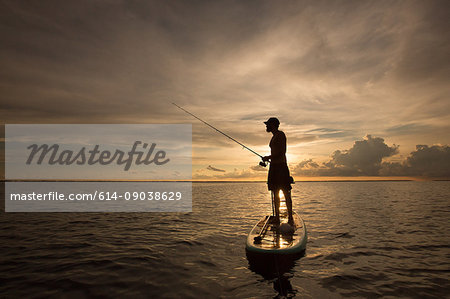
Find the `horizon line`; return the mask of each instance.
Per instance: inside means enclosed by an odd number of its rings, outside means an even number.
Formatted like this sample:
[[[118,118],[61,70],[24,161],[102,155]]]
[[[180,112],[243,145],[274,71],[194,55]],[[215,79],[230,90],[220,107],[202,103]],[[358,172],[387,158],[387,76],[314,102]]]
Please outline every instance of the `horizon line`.
[[[68,182],[174,182],[172,183],[180,182],[203,183],[267,183],[267,180],[135,180],[113,179],[106,180],[94,179],[5,179],[1,179],[0,182]],[[421,179],[413,178],[402,178],[397,179],[393,178],[385,179],[344,179],[328,179],[306,180],[297,180],[298,183],[303,182],[383,182],[396,181],[400,182],[409,181],[450,181],[450,179],[441,179],[437,178],[435,179],[427,178],[429,179],[419,178]]]

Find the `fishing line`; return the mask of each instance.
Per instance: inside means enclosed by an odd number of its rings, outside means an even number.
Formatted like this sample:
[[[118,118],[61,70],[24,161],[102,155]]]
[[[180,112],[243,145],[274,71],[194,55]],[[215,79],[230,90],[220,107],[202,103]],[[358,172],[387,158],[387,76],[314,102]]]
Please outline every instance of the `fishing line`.
[[[210,124],[196,116],[190,112],[176,104],[177,103],[172,103],[173,105],[190,115],[202,122],[206,125],[233,141],[237,143],[254,154],[258,156],[262,159],[264,157],[253,150],[243,144],[227,134],[216,128]],[[263,162],[261,162],[260,165],[265,167],[267,165]]]

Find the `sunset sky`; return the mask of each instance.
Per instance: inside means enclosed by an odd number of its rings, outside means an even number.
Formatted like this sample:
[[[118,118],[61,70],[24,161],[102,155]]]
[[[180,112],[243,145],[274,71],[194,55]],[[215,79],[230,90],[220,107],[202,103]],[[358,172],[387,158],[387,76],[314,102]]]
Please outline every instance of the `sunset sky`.
[[[450,1],[80,1],[2,1],[0,12],[0,43],[1,115],[5,123],[193,123],[193,179],[265,179],[267,170],[256,166],[260,159],[173,106],[170,102],[175,102],[263,155],[271,153],[268,146],[271,134],[265,132],[264,121],[273,116],[278,117],[288,140],[288,161],[292,174],[297,178],[413,177],[450,178]]]

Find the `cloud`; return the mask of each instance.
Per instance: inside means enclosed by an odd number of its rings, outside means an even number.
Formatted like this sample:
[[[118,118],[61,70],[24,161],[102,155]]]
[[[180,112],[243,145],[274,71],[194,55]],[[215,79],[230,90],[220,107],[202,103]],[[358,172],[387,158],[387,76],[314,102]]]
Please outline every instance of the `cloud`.
[[[388,146],[384,141],[384,139],[367,135],[366,139],[355,142],[352,148],[345,150],[336,150],[332,155],[330,160],[320,165],[311,159],[302,161],[293,168],[293,173],[297,175],[311,175],[336,176],[371,176],[378,175],[382,166],[381,163],[383,159],[389,157],[398,153],[398,145]]]
[[[217,172],[226,172],[225,170],[216,168],[211,166],[210,164],[206,169],[209,170]]]
[[[450,20],[448,16],[449,6],[449,2],[444,0],[440,1],[419,2],[413,5],[416,9],[420,9],[421,13],[414,16],[416,18],[420,16],[422,22],[415,23],[413,29],[413,34],[409,35],[401,52],[401,58],[398,62],[398,66],[396,70],[399,76],[404,80],[415,80],[419,81],[432,79],[437,81],[441,84],[448,85],[448,80],[444,79],[450,77],[450,70],[448,62],[442,63],[449,60],[450,50],[448,46],[450,42],[450,37],[447,33],[450,26]],[[440,38],[429,38],[434,37],[440,36]]]
[[[293,175],[310,176],[401,176],[446,178],[450,178],[450,147],[446,145],[417,145],[416,150],[410,153],[403,162],[393,162],[383,161],[383,159],[391,157],[397,154],[399,146],[395,145],[389,147],[384,141],[384,139],[367,135],[365,140],[355,142],[352,148],[343,151],[338,150],[333,153],[330,160],[320,164],[310,159],[303,160],[292,168]]]
[[[1,107],[0,116],[7,123],[193,123],[194,148],[206,148],[201,155],[212,161],[213,155],[224,157],[232,141],[225,139],[170,104],[174,101],[259,152],[267,148],[267,137],[262,122],[271,116],[278,116],[288,137],[288,146],[298,145],[296,153],[290,148],[291,157],[308,153],[326,155],[340,143],[354,140],[369,131],[400,142],[403,149],[413,150],[416,144],[448,144],[450,101],[449,69],[450,42],[448,13],[450,1],[408,1],[404,2],[358,1],[333,2],[321,0],[294,1],[280,5],[273,1],[169,1],[115,0],[106,2],[81,0],[41,2],[5,1],[0,12],[1,55],[0,70]],[[348,173],[355,173],[353,167],[344,164],[333,168],[338,174],[348,167]],[[373,170],[362,168],[361,172],[374,173],[379,165],[375,162]],[[221,163],[235,163],[235,157]]]
[[[334,152],[330,161],[324,164],[330,168],[338,170],[349,175],[377,175],[381,166],[381,162],[383,158],[389,157],[397,153],[398,153],[398,146],[394,146],[390,147],[384,143],[384,139],[377,137],[373,138],[371,135],[367,135],[365,140],[360,141],[356,141],[351,149],[342,151],[338,150]]]
[[[236,168],[232,171],[230,171],[223,173],[216,173],[212,175],[205,169],[199,169],[193,173],[193,179],[202,180],[241,180],[245,179],[252,180],[259,179],[257,180],[262,180],[266,178],[266,175],[259,171],[256,171],[251,168],[246,168],[240,169]]]
[[[387,162],[383,163],[380,173],[382,175],[401,175],[410,176],[431,177],[450,178],[450,146],[434,145],[430,147],[426,145],[417,145],[416,150],[410,153],[406,160],[401,163],[391,163]]]
[[[308,160],[304,160],[297,165],[298,168],[301,169],[315,169],[319,168],[319,165],[311,159],[306,159]]]
[[[368,135],[362,140],[355,141],[352,147],[346,150],[338,150],[334,151],[329,160],[321,163],[317,162],[312,159],[305,159],[291,168],[291,175],[307,177],[328,176],[339,177],[370,176],[400,176],[438,178],[450,178],[450,147],[446,145],[435,145],[431,146],[423,145],[417,145],[416,150],[411,152],[402,162],[395,162],[385,161],[386,159],[391,158],[398,154],[399,146],[395,145],[390,146],[386,144],[383,138]],[[198,170],[193,174],[193,179],[233,180],[236,179],[264,180],[268,169],[257,165],[241,169],[236,168],[229,172],[210,166]],[[217,172],[211,175],[210,170]]]
[[[258,165],[254,165],[256,166],[251,166],[250,169],[254,171],[260,172],[264,172],[267,171],[267,167],[265,167]]]
[[[385,131],[389,133],[393,133],[397,136],[402,135],[409,135],[421,133],[427,133],[431,130],[429,126],[421,124],[409,123],[411,124],[403,124],[394,126],[386,129]]]
[[[445,176],[450,177],[450,146],[442,146],[436,145],[429,147],[426,145],[419,145],[416,147],[416,151],[412,152],[410,156],[405,160],[405,166],[411,174],[415,175],[439,177],[440,176]]]

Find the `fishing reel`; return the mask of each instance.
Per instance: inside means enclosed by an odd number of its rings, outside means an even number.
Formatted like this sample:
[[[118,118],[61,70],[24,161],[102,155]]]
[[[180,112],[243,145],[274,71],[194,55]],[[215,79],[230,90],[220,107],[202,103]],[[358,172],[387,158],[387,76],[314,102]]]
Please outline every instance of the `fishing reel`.
[[[267,166],[267,162],[263,161],[260,161],[259,164],[260,166],[265,167]]]

